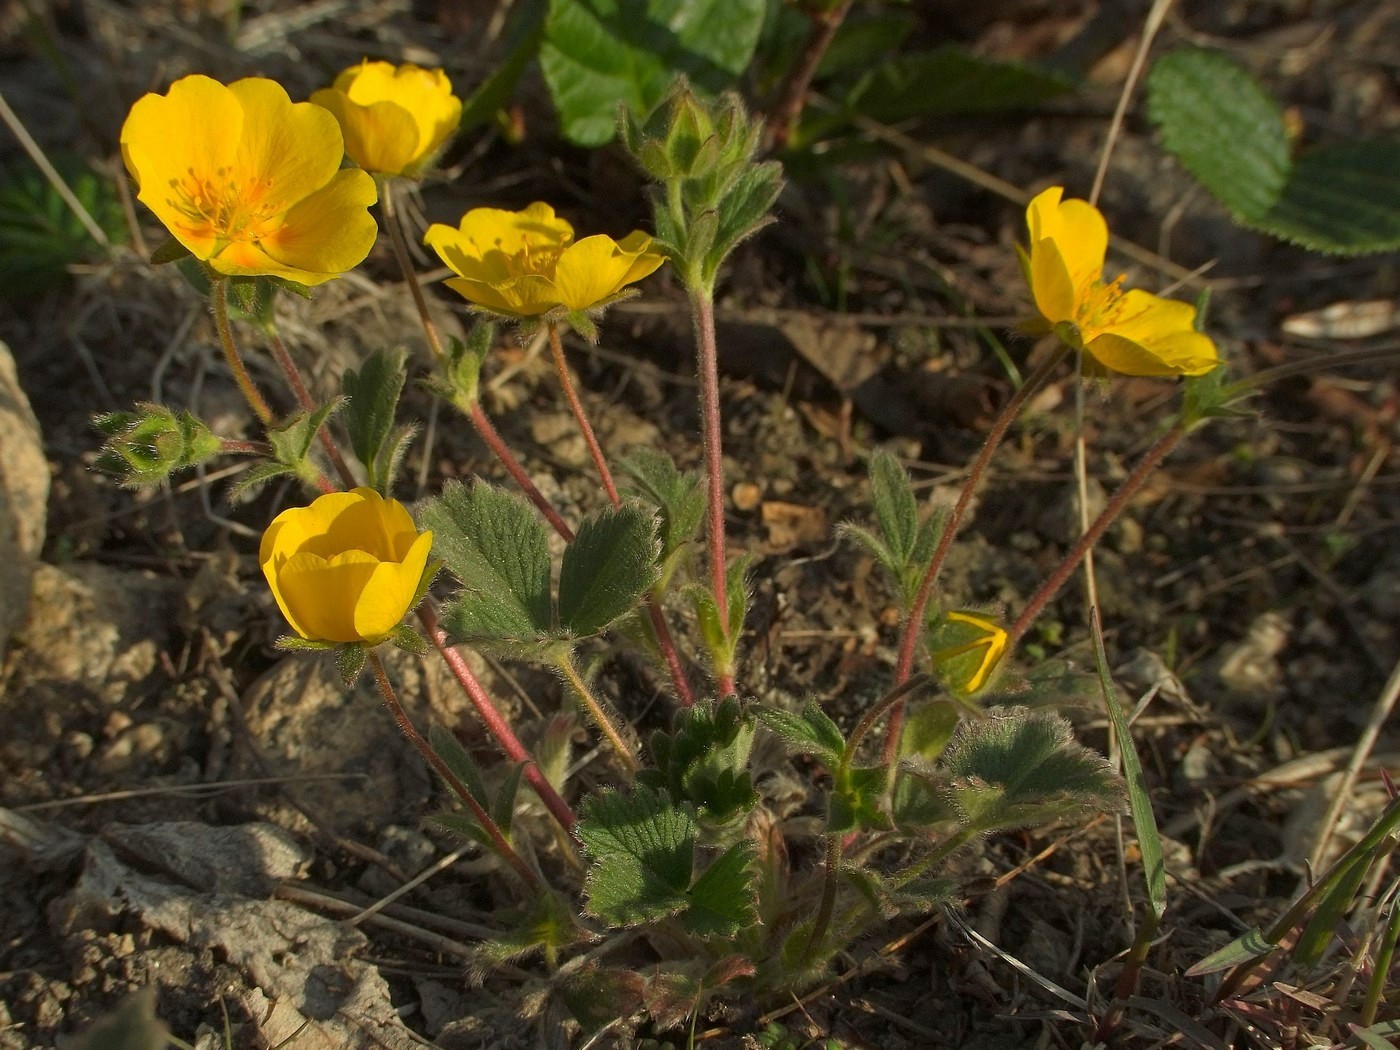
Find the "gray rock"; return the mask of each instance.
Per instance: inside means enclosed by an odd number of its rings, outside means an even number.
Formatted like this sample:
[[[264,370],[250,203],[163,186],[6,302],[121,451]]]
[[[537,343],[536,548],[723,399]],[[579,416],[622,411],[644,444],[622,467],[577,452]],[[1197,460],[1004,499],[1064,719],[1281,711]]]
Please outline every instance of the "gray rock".
[[[29,604],[31,580],[44,539],[50,477],[38,423],[17,377],[15,363],[7,346],[0,342],[0,657],[4,652],[13,633],[22,625]]]

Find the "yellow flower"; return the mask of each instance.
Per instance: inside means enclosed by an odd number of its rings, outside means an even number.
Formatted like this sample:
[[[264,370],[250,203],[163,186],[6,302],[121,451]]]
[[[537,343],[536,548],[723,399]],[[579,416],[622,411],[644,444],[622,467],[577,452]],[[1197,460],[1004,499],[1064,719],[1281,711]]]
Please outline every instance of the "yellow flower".
[[[434,223],[423,239],[459,277],[446,280],[447,285],[486,311],[518,318],[536,317],[554,312],[581,311],[607,304],[620,294],[624,287],[652,273],[665,261],[662,255],[651,250],[652,239],[641,231],[634,231],[619,242],[602,234],[575,241],[573,228],[546,203],[536,202],[519,212],[488,208],[473,209],[465,214],[458,228]]]
[[[931,662],[950,690],[960,695],[971,695],[980,691],[988,684],[1005,654],[1008,643],[1008,633],[993,617],[967,610],[955,610],[944,613],[941,622],[934,629],[930,638]]]
[[[368,488],[322,495],[308,507],[287,509],[276,517],[263,535],[258,559],[275,599],[293,629],[303,638],[329,642],[364,642],[372,644],[385,640],[415,603],[423,584],[432,545],[432,532],[419,532],[404,506]]]
[[[280,84],[261,78],[242,79],[228,86],[196,74],[174,82],[166,95],[147,94],[134,104],[119,136],[127,169],[139,187],[139,197],[193,255],[224,275],[268,275],[316,286],[351,269],[366,257],[375,239],[378,227],[368,208],[378,199],[373,179],[360,170],[339,170],[344,151],[340,129],[329,112],[308,103],[293,104]]]
[[[452,94],[452,85],[441,69],[425,69],[411,63],[398,66],[382,61],[365,61],[340,73],[331,88],[314,92],[309,101],[332,112],[344,133],[345,151],[360,168],[376,174],[414,177],[422,171],[457,129],[461,118],[462,102]]]
[[[1101,366],[1123,374],[1138,376],[1204,375],[1219,364],[1218,351],[1210,338],[1194,330],[1195,308],[1190,304],[1162,298],[1141,290],[1121,290],[1122,277],[1105,283],[1103,273],[1108,242],[1108,226],[1099,210],[1083,199],[1062,200],[1063,188],[1053,186],[1032,199],[1026,213],[1030,244],[1027,275],[1038,311],[1052,326],[1067,323],[1075,326],[1085,350]]]

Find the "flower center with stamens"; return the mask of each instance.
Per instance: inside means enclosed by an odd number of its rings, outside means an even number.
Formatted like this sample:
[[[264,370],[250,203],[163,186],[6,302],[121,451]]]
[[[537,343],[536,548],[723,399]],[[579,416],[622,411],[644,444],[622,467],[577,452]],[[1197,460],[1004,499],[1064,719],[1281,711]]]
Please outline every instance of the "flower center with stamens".
[[[238,243],[259,242],[280,227],[280,218],[286,210],[286,203],[272,196],[273,182],[271,178],[240,179],[232,169],[223,166],[208,176],[189,168],[183,178],[169,180],[171,195],[166,202],[183,217],[190,232],[202,236],[212,236],[222,241]]]
[[[1122,287],[1126,275],[1120,275],[1110,282],[1094,281],[1082,291],[1076,310],[1075,322],[1084,341],[1088,342],[1095,336],[1124,321],[1123,310],[1125,294]]]

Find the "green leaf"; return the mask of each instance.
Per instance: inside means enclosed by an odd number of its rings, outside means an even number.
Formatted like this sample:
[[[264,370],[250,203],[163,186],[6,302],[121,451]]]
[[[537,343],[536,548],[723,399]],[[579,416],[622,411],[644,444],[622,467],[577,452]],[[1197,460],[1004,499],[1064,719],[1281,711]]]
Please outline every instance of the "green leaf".
[[[841,25],[829,48],[822,56],[815,75],[820,79],[850,70],[865,71],[884,61],[897,52],[899,47],[918,24],[918,20],[910,11],[880,10],[879,13],[862,17],[852,12]]]
[[[679,918],[689,932],[701,936],[730,936],[756,922],[756,871],[752,865],[754,857],[754,843],[744,839],[730,847],[704,871],[689,889],[689,905]]]
[[[546,0],[530,0],[515,5],[511,11],[511,20],[505,33],[510,49],[505,58],[497,61],[492,71],[463,102],[459,134],[489,122],[507,105],[521,76],[538,51],[543,35]]]
[[[755,732],[754,717],[735,696],[718,701],[704,700],[674,713],[671,732],[656,731],[650,740],[654,768],[639,771],[638,780],[693,806],[701,823],[718,829],[745,816],[758,801],[747,766]]]
[[[453,810],[445,810],[430,815],[425,818],[426,823],[450,835],[459,837],[476,843],[486,849],[494,852],[495,844],[491,837],[474,817],[467,813]]]
[[[1149,905],[1158,920],[1164,915],[1166,906],[1165,868],[1160,836],[1151,802],[1150,794],[1124,712],[1118,700],[1117,689],[1112,680],[1096,611],[1091,614],[1095,654],[1102,692],[1119,746],[1130,811],[1143,863]]]
[[[831,834],[842,834],[859,829],[888,829],[891,821],[884,811],[882,802],[887,784],[887,766],[848,768],[838,772],[829,801],[827,831]]]
[[[887,550],[898,559],[902,566],[907,564],[916,544],[920,525],[917,502],[907,472],[893,455],[883,450],[877,450],[870,459],[869,470],[873,505],[877,522]]]
[[[429,743],[432,750],[443,762],[468,791],[476,803],[484,807],[490,797],[476,762],[452,733],[434,723],[429,729]]]
[[[298,471],[278,463],[265,463],[253,467],[242,475],[230,490],[229,495],[230,501],[235,503],[252,497],[261,486],[276,478],[285,477],[298,477]]]
[[[769,729],[783,739],[791,753],[815,755],[824,765],[834,768],[838,765],[845,748],[845,739],[836,723],[830,719],[814,700],[809,700],[799,714],[775,708],[760,707],[755,710],[756,717]]]
[[[150,265],[157,266],[167,264],[188,257],[192,254],[190,249],[173,237],[169,237],[165,243],[155,249],[150,256]]]
[[[680,471],[669,454],[656,449],[641,447],[631,451],[619,464],[621,472],[632,480],[625,490],[656,508],[660,519],[661,557],[663,565],[669,565],[686,551],[697,533],[705,512],[706,502],[700,473],[692,471]]]
[[[1147,106],[1150,119],[1160,127],[1165,147],[1241,221],[1259,220],[1279,201],[1291,167],[1287,137],[1278,105],[1235,62],[1218,52],[1186,47],[1167,54],[1155,63],[1147,80]]]
[[[345,643],[337,648],[335,658],[338,673],[347,689],[352,687],[362,672],[365,664],[367,655],[365,646],[359,643]]]
[[[418,519],[434,533],[434,549],[463,587],[443,618],[455,640],[535,641],[548,635],[552,629],[549,556],[546,527],[522,499],[478,481],[469,487],[450,482],[439,496],[424,503]]]
[[[1073,84],[1061,75],[1019,64],[985,59],[952,44],[929,51],[904,53],[875,63],[847,94],[844,101],[847,109],[883,123],[896,123],[916,118],[953,114],[975,114],[1038,106],[1047,100],[1073,90]]]
[[[983,832],[1029,827],[1099,811],[1110,811],[1121,807],[1124,787],[1105,759],[1074,741],[1068,721],[1053,713],[1008,709],[979,720],[964,720],[945,752],[943,760],[943,789],[965,828]]]
[[[558,114],[564,136],[579,145],[596,146],[611,141],[616,131],[617,110],[620,103],[639,113],[649,113],[665,96],[676,73],[684,74],[699,88],[714,93],[732,84],[750,63],[768,7],[764,0],[551,0],[539,57],[544,77]]]
[[[687,894],[693,869],[696,828],[689,812],[672,804],[668,797],[639,784],[629,796],[608,787],[583,801],[577,833],[591,860],[586,883],[588,913],[613,926],[628,926],[678,913],[688,906]]]
[[[642,1006],[646,980],[640,974],[630,970],[603,967],[589,960],[580,969],[570,972],[558,980],[557,986],[560,996],[586,1035],[594,1035],[616,1021],[630,1017]]]
[[[267,437],[273,448],[274,456],[278,463],[289,468],[300,475],[306,463],[317,434],[331,415],[344,406],[344,397],[337,397],[308,412],[297,413],[280,426],[267,430]]]
[[[425,656],[429,650],[429,646],[426,640],[409,624],[401,624],[393,630],[391,640],[393,645],[400,650],[416,656]],[[421,597],[410,606],[415,608]]]
[[[584,520],[564,553],[559,581],[558,610],[560,624],[572,637],[587,637],[601,632],[614,621],[637,607],[659,575],[657,521],[652,511],[631,503],[596,513]]]
[[[406,379],[406,353],[402,350],[387,351],[379,350],[367,357],[358,371],[347,369],[343,377],[343,391],[348,400],[344,416],[353,451],[368,470],[370,486],[386,492],[389,481],[380,456],[393,433],[396,410]]]
[[[515,805],[519,789],[527,763],[519,762],[510,767],[498,790],[490,808],[490,816],[509,840],[514,819]]]
[[[1279,199],[1266,214],[1250,224],[1263,231],[1313,250],[1348,255],[1373,253],[1400,249],[1400,139],[1344,142],[1312,149],[1299,156]]]
[[[1374,864],[1385,859],[1389,852],[1387,847],[1378,851],[1359,855],[1320,896],[1316,909],[1292,947],[1289,961],[1300,972],[1306,974],[1318,964],[1337,933],[1348,912],[1352,909],[1363,882]]]
[[[1193,965],[1184,972],[1186,977],[1196,977],[1226,970],[1265,956],[1276,950],[1278,946],[1268,941],[1259,928],[1252,928],[1245,933]]]
[[[841,874],[877,911],[887,921],[903,915],[929,912],[953,899],[959,885],[953,879],[935,878],[917,879],[902,887],[875,870],[842,867]]]

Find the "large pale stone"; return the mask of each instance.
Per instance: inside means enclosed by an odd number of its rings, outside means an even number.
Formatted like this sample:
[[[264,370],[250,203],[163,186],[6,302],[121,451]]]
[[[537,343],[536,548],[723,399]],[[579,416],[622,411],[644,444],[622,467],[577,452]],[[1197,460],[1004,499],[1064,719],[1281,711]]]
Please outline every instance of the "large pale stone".
[[[14,360],[7,346],[0,342],[0,652],[2,656],[14,631],[23,623],[29,603],[31,578],[43,543],[50,479],[38,423],[18,380]]]

